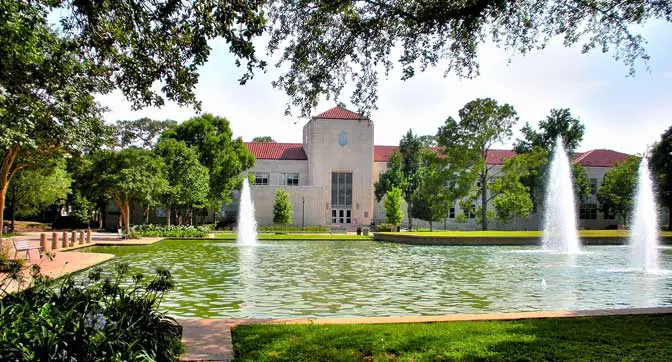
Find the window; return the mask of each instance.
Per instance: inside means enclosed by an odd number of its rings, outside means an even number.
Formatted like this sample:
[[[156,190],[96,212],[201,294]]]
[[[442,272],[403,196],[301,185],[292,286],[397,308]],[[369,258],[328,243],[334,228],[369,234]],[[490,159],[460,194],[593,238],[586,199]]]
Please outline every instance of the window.
[[[254,184],[257,185],[268,185],[269,183],[269,174],[267,173],[255,173]]]
[[[594,195],[596,195],[597,191],[597,179],[595,178],[591,178],[590,181],[591,194]]]
[[[333,208],[351,208],[352,204],[352,173],[332,173],[332,177],[331,194],[332,192],[331,203]]]
[[[476,205],[472,203],[471,208],[469,211],[469,217],[470,219],[474,219],[475,218],[475,214],[474,213],[476,209]]]
[[[293,186],[299,186],[299,173],[285,173],[281,175],[281,181],[282,185]]]
[[[615,215],[612,210],[608,209],[605,209],[603,212],[603,219],[608,220],[613,220],[615,219]]]
[[[586,220],[593,220],[597,219],[597,205],[595,204],[583,204],[580,206],[579,213],[579,219]]]
[[[455,207],[451,207],[449,211],[449,217],[450,219],[454,219],[455,217]]]

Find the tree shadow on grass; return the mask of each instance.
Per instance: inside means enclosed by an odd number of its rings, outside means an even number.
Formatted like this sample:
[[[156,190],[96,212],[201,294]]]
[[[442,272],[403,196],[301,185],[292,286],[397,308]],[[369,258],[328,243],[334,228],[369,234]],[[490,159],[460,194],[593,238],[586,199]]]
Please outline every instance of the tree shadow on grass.
[[[664,315],[625,316],[507,321],[488,321],[421,324],[355,325],[323,326],[305,325],[247,326],[234,330],[234,347],[238,361],[589,361],[669,361],[672,354],[672,316]]]

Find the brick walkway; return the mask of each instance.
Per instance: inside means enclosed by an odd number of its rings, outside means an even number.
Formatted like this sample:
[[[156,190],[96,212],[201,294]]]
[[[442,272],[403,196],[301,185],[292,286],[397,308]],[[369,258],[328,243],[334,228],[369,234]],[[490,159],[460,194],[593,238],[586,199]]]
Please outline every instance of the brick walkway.
[[[376,317],[333,318],[313,319],[288,319],[266,320],[242,319],[179,319],[178,321],[183,327],[183,336],[182,340],[185,345],[185,353],[180,359],[184,361],[233,361],[234,353],[232,342],[231,329],[241,324],[309,324],[322,325],[345,324],[378,324],[401,323],[430,323],[464,321],[493,320],[510,320],[552,318],[562,318],[617,315],[672,314],[672,307],[661,307],[659,308],[642,308],[572,311],[522,312],[514,313],[474,314],[462,314],[431,316]]]

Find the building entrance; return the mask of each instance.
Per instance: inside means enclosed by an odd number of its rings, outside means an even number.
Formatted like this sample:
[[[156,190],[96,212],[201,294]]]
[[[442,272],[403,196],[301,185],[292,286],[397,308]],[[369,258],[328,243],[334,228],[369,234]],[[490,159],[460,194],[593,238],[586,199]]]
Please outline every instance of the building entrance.
[[[331,212],[331,224],[352,224],[352,173],[346,172],[332,172],[331,195],[331,203],[332,207]]]

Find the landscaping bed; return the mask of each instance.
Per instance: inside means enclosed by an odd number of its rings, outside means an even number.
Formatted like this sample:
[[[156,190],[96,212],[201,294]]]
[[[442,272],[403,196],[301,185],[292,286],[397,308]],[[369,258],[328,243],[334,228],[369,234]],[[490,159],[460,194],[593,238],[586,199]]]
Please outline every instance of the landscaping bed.
[[[672,352],[672,315],[640,315],[628,316],[534,319],[511,321],[486,321],[410,324],[350,325],[244,325],[233,329],[233,342],[237,361],[484,361],[668,361]]]
[[[308,234],[304,233],[296,234],[286,234],[264,233],[257,234],[257,240],[311,240],[315,241],[328,240],[372,240],[372,236],[345,234]],[[216,233],[214,238],[226,240],[237,240],[237,234],[233,233]]]

